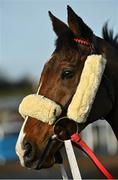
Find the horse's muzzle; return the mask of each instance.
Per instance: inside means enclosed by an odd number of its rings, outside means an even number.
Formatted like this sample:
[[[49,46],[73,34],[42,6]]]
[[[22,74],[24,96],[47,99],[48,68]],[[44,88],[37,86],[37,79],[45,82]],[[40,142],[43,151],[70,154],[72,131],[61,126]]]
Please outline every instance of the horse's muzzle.
[[[44,168],[48,168],[52,166],[53,166],[53,164],[57,163],[61,163],[62,161],[61,155],[60,154],[58,150],[54,150],[57,148],[55,148],[57,145],[59,149],[62,145],[62,144],[60,141],[59,143],[57,139],[51,139],[51,137],[47,144],[45,148],[44,148],[42,152],[39,152],[36,147],[32,143],[26,142],[26,141],[25,139],[24,147],[25,151],[23,159],[24,159],[24,165],[25,167],[34,169],[38,170]]]

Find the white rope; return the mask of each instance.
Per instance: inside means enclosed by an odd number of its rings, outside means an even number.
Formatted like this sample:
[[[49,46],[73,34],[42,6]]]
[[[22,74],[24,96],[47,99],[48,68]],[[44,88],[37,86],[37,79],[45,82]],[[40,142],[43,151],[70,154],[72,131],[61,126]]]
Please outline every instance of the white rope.
[[[69,162],[72,174],[74,180],[81,180],[82,179],[81,176],[80,172],[76,159],[72,145],[71,140],[66,140],[65,142],[64,140],[65,147]]]
[[[68,178],[65,168],[63,164],[58,165],[60,166],[61,173],[63,180],[68,180]]]

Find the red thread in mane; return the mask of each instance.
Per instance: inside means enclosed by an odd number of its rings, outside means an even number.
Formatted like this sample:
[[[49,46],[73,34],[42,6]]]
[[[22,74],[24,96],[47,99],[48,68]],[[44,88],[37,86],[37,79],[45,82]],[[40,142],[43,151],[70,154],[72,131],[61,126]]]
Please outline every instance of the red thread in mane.
[[[75,38],[74,41],[83,45],[90,46],[91,46],[91,43],[85,40],[77,38]]]
[[[82,45],[84,45],[90,47],[91,53],[92,55],[92,51],[93,53],[95,49],[93,45],[93,44],[88,41],[84,40],[85,39],[74,38],[74,41]]]

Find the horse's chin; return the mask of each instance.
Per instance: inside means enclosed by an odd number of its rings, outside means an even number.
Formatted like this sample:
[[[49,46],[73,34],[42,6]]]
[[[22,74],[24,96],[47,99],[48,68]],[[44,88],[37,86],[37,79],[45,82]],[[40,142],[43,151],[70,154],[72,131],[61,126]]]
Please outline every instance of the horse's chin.
[[[22,166],[28,168],[28,169],[32,169],[37,170],[44,169],[52,167],[55,163],[55,159],[54,156],[50,158],[45,160],[44,162],[39,162],[41,161],[37,160],[30,162],[32,161],[26,162],[25,162],[23,166],[21,163]]]
[[[49,168],[53,166],[55,163],[59,163],[60,162],[57,155],[55,153],[55,155],[47,157],[46,159],[41,161],[37,159],[38,160],[33,161],[29,161],[25,162],[24,166],[30,169],[38,170],[43,169]]]
[[[47,159],[42,163],[43,162],[39,162],[35,168],[33,169],[38,170],[42,169],[51,168],[55,163],[55,157],[53,156]]]
[[[37,164],[37,167],[35,169],[37,170],[44,169],[52,167],[55,163],[59,163],[58,164],[62,163],[63,159],[62,161],[62,157],[59,151],[57,151],[53,156],[49,156],[42,164],[42,162]]]

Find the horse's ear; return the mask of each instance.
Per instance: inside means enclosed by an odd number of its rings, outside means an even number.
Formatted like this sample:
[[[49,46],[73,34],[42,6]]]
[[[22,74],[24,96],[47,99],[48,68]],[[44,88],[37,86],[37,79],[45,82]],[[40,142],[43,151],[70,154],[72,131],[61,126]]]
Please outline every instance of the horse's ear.
[[[49,11],[48,13],[49,13],[50,18],[52,22],[53,29],[54,31],[57,35],[58,36],[62,33],[68,31],[69,29],[67,25],[63,22],[57,18]]]
[[[68,16],[68,24],[71,30],[75,35],[77,37],[78,37],[90,40],[90,42],[93,38],[93,33],[92,31],[83,21],[72,9],[70,6],[67,6]]]

